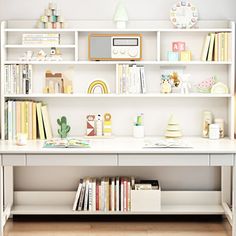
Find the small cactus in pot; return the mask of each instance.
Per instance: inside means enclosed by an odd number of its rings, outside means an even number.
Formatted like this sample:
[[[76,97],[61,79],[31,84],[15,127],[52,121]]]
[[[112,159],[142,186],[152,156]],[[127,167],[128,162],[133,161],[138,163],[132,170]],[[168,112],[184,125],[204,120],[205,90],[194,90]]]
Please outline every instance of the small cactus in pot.
[[[69,133],[71,128],[67,123],[67,118],[64,116],[63,116],[59,119],[57,119],[57,122],[60,127],[58,130],[58,133],[62,139],[67,138],[68,134]]]

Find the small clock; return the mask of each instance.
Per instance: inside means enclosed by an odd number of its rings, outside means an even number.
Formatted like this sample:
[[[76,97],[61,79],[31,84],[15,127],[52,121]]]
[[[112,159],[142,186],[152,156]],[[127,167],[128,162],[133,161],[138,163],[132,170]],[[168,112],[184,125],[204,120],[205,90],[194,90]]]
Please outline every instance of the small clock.
[[[197,23],[198,17],[198,9],[191,3],[187,1],[181,0],[182,1],[177,1],[177,3],[173,5],[173,6],[170,12],[170,19],[173,24],[178,28],[191,28]]]

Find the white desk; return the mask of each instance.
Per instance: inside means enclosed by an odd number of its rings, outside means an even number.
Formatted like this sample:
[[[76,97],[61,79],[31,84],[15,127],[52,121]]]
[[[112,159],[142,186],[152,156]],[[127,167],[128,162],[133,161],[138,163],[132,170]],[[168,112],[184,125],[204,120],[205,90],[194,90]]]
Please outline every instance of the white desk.
[[[4,169],[9,167],[20,166],[60,166],[114,166],[118,167],[125,166],[140,166],[144,167],[153,166],[220,166],[222,169],[222,187],[221,191],[162,191],[162,207],[160,212],[139,212],[144,214],[225,214],[229,221],[233,225],[232,235],[236,236],[235,203],[236,176],[235,165],[236,142],[226,139],[215,141],[198,138],[190,138],[186,139],[187,143],[191,144],[192,148],[147,148],[143,149],[143,139],[124,138],[119,138],[96,140],[91,141],[92,147],[88,149],[49,149],[43,148],[43,142],[39,141],[35,142],[29,142],[27,146],[19,147],[10,142],[6,141],[0,142],[1,165],[0,170],[0,203],[1,229],[0,236],[3,236],[3,227],[10,215],[25,214],[46,214],[55,215],[61,214],[65,215],[84,214],[136,214],[138,213],[126,212],[75,212],[71,210],[75,192],[29,192],[15,192],[13,189],[13,178],[3,181]],[[233,172],[233,191],[231,188],[231,169]],[[232,212],[229,206],[232,198],[233,205]],[[5,193],[5,203],[2,201]]]

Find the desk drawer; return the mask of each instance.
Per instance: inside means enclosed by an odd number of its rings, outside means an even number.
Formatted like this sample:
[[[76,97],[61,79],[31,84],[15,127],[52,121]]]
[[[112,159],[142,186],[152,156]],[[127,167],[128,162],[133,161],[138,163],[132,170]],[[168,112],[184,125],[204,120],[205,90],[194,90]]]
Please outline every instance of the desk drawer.
[[[119,155],[119,166],[209,166],[209,155],[207,154],[154,154],[147,154],[143,155],[139,154],[135,155],[123,154],[124,155]]]
[[[24,154],[20,154],[16,155],[18,154],[13,155],[11,154],[6,154],[2,155],[2,160],[3,166],[26,166],[26,156]]]
[[[211,154],[210,157],[210,165],[213,166],[233,166],[234,164],[234,155],[232,154]]]
[[[51,154],[39,155],[34,154],[36,155],[30,154],[32,155],[27,155],[27,166],[116,166],[117,164],[117,155],[105,155],[107,154],[101,155],[103,154],[95,155],[91,155],[87,154],[83,155],[74,154],[68,155],[69,154],[61,155],[63,154],[55,155],[57,154],[49,155]]]

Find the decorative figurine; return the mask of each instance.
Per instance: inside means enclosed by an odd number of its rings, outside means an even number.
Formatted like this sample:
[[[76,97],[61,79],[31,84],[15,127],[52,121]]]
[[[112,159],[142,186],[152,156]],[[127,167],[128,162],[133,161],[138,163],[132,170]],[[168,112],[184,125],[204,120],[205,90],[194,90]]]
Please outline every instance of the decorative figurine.
[[[60,127],[58,130],[58,133],[62,139],[67,138],[68,134],[69,133],[71,128],[67,123],[67,118],[64,116],[62,116],[61,119],[57,119],[57,122]]]
[[[180,77],[178,73],[174,71],[174,72],[170,74],[170,79],[174,87],[179,87],[179,86],[181,82],[179,77]]]
[[[87,136],[96,136],[95,127],[95,115],[88,115],[87,118]]]
[[[102,117],[99,113],[96,117],[96,135],[99,137],[103,136],[103,124]]]
[[[181,93],[184,94],[188,94],[191,87],[191,85],[189,81],[190,75],[188,74],[183,74],[181,77]]]
[[[111,120],[112,118],[110,113],[106,113],[105,112],[104,117],[103,132],[104,136],[111,136],[112,132],[111,124],[112,122]]]
[[[72,81],[68,79],[64,78],[63,74],[61,73],[53,73],[50,71],[46,71],[45,76],[45,84],[44,93],[61,93],[72,94],[73,92],[73,88]]]
[[[114,20],[116,23],[117,28],[120,29],[125,29],[126,27],[126,25],[128,21],[128,15],[124,2],[124,0],[120,0],[120,2],[118,3],[116,11],[114,16]]]
[[[47,54],[42,50],[41,50],[37,53],[36,60],[39,61],[45,61],[46,60]]]
[[[47,57],[46,60],[51,61],[62,61],[62,54],[60,50],[61,49],[55,48],[57,47],[52,47],[50,51],[50,57]]]
[[[30,51],[26,51],[23,55],[23,57],[20,57],[20,60],[23,61],[32,61],[33,59],[34,52],[29,50]]]
[[[168,122],[167,128],[165,133],[165,137],[168,138],[178,138],[182,137],[182,134],[181,129],[179,125],[174,116],[175,115],[171,115],[171,116]]]
[[[170,76],[168,75],[162,75],[161,80],[161,93],[171,93],[171,85]]]

